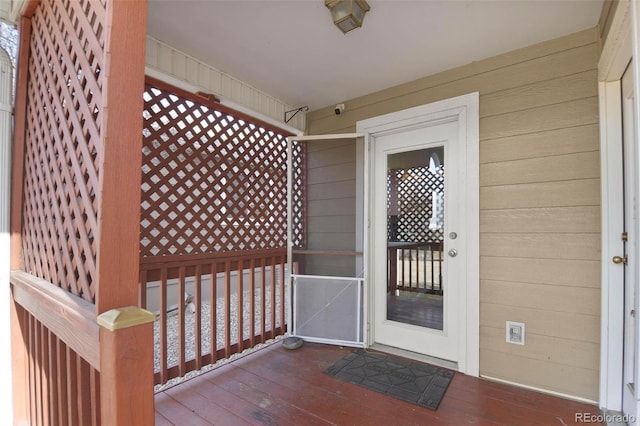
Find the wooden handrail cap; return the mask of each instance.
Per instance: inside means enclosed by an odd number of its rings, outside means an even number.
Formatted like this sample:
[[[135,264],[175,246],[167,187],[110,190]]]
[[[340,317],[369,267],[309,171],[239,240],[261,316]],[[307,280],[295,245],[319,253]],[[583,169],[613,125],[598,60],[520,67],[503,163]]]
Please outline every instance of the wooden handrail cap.
[[[150,311],[133,306],[132,306],[109,310],[101,314],[97,318],[97,322],[100,326],[112,331],[153,322],[155,319],[155,315]]]

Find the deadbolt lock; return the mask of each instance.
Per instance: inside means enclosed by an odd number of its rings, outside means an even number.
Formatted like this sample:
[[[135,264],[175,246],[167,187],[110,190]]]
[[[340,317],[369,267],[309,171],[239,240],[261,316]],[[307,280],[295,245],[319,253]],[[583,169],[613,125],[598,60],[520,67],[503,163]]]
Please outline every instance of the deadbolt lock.
[[[618,264],[627,264],[627,257],[615,256],[612,259],[613,263]]]

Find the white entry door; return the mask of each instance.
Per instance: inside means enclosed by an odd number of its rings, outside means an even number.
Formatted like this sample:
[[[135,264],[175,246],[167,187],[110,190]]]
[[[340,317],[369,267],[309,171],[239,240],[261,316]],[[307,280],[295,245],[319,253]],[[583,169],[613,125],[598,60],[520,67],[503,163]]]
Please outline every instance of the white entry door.
[[[461,218],[464,214],[459,203],[461,163],[458,122],[433,122],[417,127],[401,128],[387,134],[376,136],[373,141],[372,182],[374,269],[374,341],[378,343],[458,363],[460,332],[460,309],[461,273],[465,270],[466,254],[464,249],[466,236],[461,230]]]

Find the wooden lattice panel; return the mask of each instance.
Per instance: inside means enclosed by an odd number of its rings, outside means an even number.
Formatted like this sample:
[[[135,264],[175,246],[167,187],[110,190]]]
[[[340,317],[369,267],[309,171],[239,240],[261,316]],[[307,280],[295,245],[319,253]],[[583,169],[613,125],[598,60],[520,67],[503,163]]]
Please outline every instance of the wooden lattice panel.
[[[104,43],[105,1],[65,1],[41,0],[32,19],[32,33],[30,41],[29,75],[27,111],[23,222],[23,249],[25,270],[93,302],[95,296],[97,219],[97,186],[99,182],[99,162],[101,137]]]
[[[141,223],[141,256],[147,257],[196,254],[286,247],[287,202],[286,136],[173,92],[148,81],[144,95],[145,107],[144,112]]]
[[[294,141],[292,147],[292,168],[293,172],[292,187],[292,198],[291,196],[293,222],[292,227],[292,246],[303,249],[306,245],[306,231],[304,219],[306,216],[306,147],[304,143]]]
[[[406,169],[393,169],[389,173],[396,173],[394,178],[389,174],[387,178],[387,205],[388,209],[392,200],[390,186],[394,180],[397,186],[397,205],[395,209],[398,213],[395,230],[390,229],[394,224],[388,223],[388,239],[400,241],[427,242],[437,242],[443,240],[443,229],[429,229],[429,224],[432,219],[433,207],[433,191],[444,194],[444,166],[440,164],[435,173],[430,172],[429,167],[418,167]],[[444,224],[444,208],[438,210],[438,223]],[[391,237],[395,232],[395,238]]]

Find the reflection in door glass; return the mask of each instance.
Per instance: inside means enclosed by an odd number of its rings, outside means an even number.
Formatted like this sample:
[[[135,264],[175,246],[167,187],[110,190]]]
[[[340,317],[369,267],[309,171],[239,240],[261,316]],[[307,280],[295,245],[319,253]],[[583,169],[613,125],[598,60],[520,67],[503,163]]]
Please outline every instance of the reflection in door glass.
[[[443,309],[444,289],[442,276],[444,219],[444,147],[431,148],[392,154],[387,156],[387,319],[439,330],[443,330]]]

